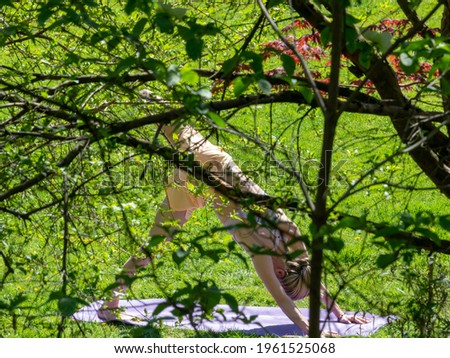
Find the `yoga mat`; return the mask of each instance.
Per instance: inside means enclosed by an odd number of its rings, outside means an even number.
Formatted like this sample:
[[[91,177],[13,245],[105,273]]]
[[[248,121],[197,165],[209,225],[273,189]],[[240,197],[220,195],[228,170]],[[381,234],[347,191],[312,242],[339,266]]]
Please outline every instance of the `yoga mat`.
[[[303,335],[302,331],[291,322],[284,314],[279,307],[266,307],[240,306],[239,309],[242,314],[237,315],[226,305],[217,305],[213,317],[209,320],[204,320],[198,323],[197,329],[219,332],[234,330],[240,331],[247,334],[266,335],[270,334],[278,336],[299,336]],[[120,316],[122,322],[127,324],[143,326],[156,319],[161,319],[164,325],[179,328],[194,329],[186,317],[181,321],[172,314],[173,306],[166,308],[155,317],[153,315],[155,308],[166,300],[162,299],[144,299],[142,300],[121,300],[119,306],[121,311]],[[371,320],[366,324],[349,324],[339,323],[333,314],[328,315],[327,310],[321,310],[322,329],[335,332],[340,336],[368,336],[393,320],[393,317],[383,317],[371,314],[363,314]],[[98,301],[82,308],[71,317],[79,321],[104,322],[97,317],[97,312],[103,301]],[[242,320],[244,314],[246,318],[257,316],[255,320],[247,323]],[[307,318],[309,317],[309,310],[300,308],[301,313]],[[345,312],[349,315],[353,315],[353,312]]]

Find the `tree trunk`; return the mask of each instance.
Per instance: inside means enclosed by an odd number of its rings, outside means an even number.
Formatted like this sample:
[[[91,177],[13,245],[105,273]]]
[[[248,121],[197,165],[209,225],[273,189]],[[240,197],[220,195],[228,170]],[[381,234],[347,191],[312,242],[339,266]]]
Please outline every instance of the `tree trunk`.
[[[447,68],[447,71],[441,73],[442,77],[441,82],[442,97],[443,107],[444,111],[446,112],[450,111],[450,72]],[[441,35],[448,38],[450,35],[450,0],[444,7],[443,15],[441,25]],[[450,136],[450,124],[447,124],[447,132]],[[450,119],[450,115],[446,115],[445,119]]]
[[[425,121],[418,122],[414,120],[409,116],[391,115],[390,118],[394,128],[404,144],[408,147],[417,144],[414,148],[408,151],[408,152],[416,163],[442,193],[450,199],[450,182],[449,141],[447,136],[436,128],[431,122]],[[371,65],[369,69],[364,68],[359,60],[358,53],[351,53],[348,49],[344,47],[343,52],[349,58],[370,78],[374,84],[383,101],[390,105],[415,108],[406,100],[402,93],[394,72],[389,64],[375,55],[372,56]],[[308,1],[302,0],[293,0],[292,5],[296,12],[311,23],[314,27],[320,31],[329,26],[329,22],[315,6]],[[422,143],[418,144],[422,137],[427,135],[430,137]],[[445,10],[448,11],[448,5]]]

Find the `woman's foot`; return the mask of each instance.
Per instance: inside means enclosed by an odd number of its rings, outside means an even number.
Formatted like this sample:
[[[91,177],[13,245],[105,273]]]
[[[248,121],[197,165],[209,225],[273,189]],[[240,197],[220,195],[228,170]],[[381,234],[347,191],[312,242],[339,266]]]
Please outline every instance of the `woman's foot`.
[[[97,313],[99,319],[106,322],[115,321],[119,320],[119,314],[118,301],[108,301],[110,302],[105,301],[98,310]]]
[[[123,324],[144,326],[148,324],[147,320],[144,316],[132,314],[126,312],[122,309],[118,307],[112,307],[108,306],[108,303],[104,303],[101,308],[97,312],[98,318],[104,322],[120,323]]]

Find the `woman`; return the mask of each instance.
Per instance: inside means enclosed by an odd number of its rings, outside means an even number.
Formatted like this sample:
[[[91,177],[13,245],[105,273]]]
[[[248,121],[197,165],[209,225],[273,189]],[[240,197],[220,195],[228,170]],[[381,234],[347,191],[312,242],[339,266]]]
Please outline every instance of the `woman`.
[[[309,289],[311,269],[305,244],[300,239],[301,234],[297,226],[281,210],[273,211],[268,209],[254,217],[258,225],[251,225],[247,214],[239,204],[220,195],[214,188],[210,188],[212,203],[217,216],[233,237],[251,257],[255,269],[267,289],[283,312],[307,335],[309,330],[309,323],[296,307],[294,302],[309,295]],[[173,147],[180,151],[190,151],[194,156],[194,160],[215,177],[244,192],[262,195],[266,194],[259,186],[246,176],[233,161],[230,155],[204,138],[200,133],[189,126],[177,130],[172,126],[163,126],[163,132]],[[180,226],[184,225],[194,210],[205,205],[205,198],[189,192],[187,182],[192,181],[184,170],[176,169],[166,189],[166,197],[156,215],[154,224],[150,231],[151,236],[162,235],[171,240],[175,229],[164,227],[163,223],[177,221]],[[366,318],[355,316],[347,316],[330,296],[322,284],[322,301],[341,323],[368,323]],[[128,288],[123,280],[118,280],[119,287],[113,292],[113,299],[104,303],[98,314],[100,318],[107,321],[116,319],[113,309],[118,307],[120,297]],[[138,258],[133,256],[124,264],[123,273],[131,278],[137,270],[150,264],[151,257]],[[294,259],[285,259],[289,253],[297,255]]]

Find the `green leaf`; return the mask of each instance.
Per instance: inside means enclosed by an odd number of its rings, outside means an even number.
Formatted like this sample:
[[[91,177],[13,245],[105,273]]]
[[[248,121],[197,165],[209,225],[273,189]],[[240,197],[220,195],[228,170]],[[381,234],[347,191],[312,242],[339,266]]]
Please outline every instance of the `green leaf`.
[[[285,70],[288,76],[292,77],[294,74],[296,66],[295,60],[290,56],[285,54],[282,54],[281,57],[283,67]]]
[[[409,52],[420,51],[424,49],[429,46],[429,41],[425,39],[424,40],[420,40],[416,41],[408,42],[406,46],[403,46],[403,47],[400,53],[403,52]],[[399,53],[397,50],[396,54],[398,55]]]
[[[270,95],[271,93],[272,85],[268,81],[264,79],[259,79],[257,83],[260,90],[266,95]]]
[[[133,28],[132,33],[132,34],[135,38],[139,38],[143,31],[148,21],[148,19],[146,18],[142,18],[137,22]]]
[[[166,301],[159,304],[158,305],[154,310],[152,314],[155,317],[159,314],[165,309],[171,306],[171,303]]]
[[[210,109],[208,103],[205,102],[200,100],[201,101],[198,101],[196,108],[195,107],[196,112],[202,115],[206,115],[209,113]]]
[[[435,217],[433,213],[426,211],[421,211],[417,213],[415,218],[416,224],[416,225],[420,226],[423,225],[427,226],[432,224],[435,220]]]
[[[168,72],[163,62],[159,61],[160,60],[152,59],[150,58],[145,61],[145,65],[148,70],[152,71],[156,78],[160,81],[166,81],[168,76]]]
[[[387,227],[376,231],[374,237],[385,237],[394,235],[399,233],[402,231],[397,227]]]
[[[202,25],[202,29],[201,34],[205,36],[214,36],[221,32],[219,26],[218,28],[214,22],[211,22],[207,24],[203,26]]]
[[[313,101],[314,97],[314,93],[313,92],[310,88],[303,86],[300,85],[296,87],[296,90],[301,93],[307,103],[309,104]]]
[[[113,188],[111,187],[101,187],[98,191],[98,195],[108,195],[114,192]]]
[[[185,67],[180,71],[182,80],[189,85],[193,86],[197,84],[199,80],[199,76],[198,73],[190,68],[186,67]]]
[[[414,231],[419,233],[427,238],[431,239],[431,240],[439,246],[441,245],[441,240],[437,234],[428,229],[424,228],[416,228]]]
[[[366,39],[373,43],[378,50],[383,54],[387,52],[391,45],[392,36],[390,33],[386,32],[378,32],[370,30],[365,30],[362,34]]]
[[[67,296],[59,299],[58,304],[58,308],[63,317],[69,317],[73,315],[77,310],[77,308],[79,301],[78,299],[71,297]]]
[[[220,116],[216,113],[211,111],[209,111],[207,115],[218,127],[225,128],[227,125],[226,121]]]
[[[207,103],[203,102],[201,97],[199,95],[195,94],[188,94],[190,95],[185,95],[183,98],[183,103],[185,106],[191,113],[198,114],[206,115],[209,111],[209,107]]]
[[[49,295],[48,302],[55,300],[58,300],[62,298],[63,296],[62,292],[60,291],[51,291]]]
[[[135,57],[134,56],[130,56],[121,60],[116,67],[114,71],[114,72],[116,75],[124,71],[128,71],[135,65],[137,61]]]
[[[223,62],[222,69],[225,75],[226,74],[231,73],[237,66],[239,62],[239,56],[233,56],[233,57]]]
[[[20,293],[15,297],[10,301],[10,303],[9,308],[12,309],[18,308],[19,307],[21,303],[26,302],[27,298],[26,294]]]
[[[403,224],[403,228],[407,228],[415,223],[414,219],[411,215],[410,213],[402,213],[401,216],[401,221]]]
[[[376,263],[378,267],[383,269],[387,267],[393,263],[397,260],[397,255],[395,254],[382,254],[377,258]]]
[[[285,3],[285,0],[269,0],[267,5],[267,9],[270,9],[271,8],[279,5]]]
[[[416,58],[411,56],[409,53],[403,52],[401,52],[399,57],[401,66],[404,72],[408,75],[409,75],[417,71],[418,67],[418,63]]]
[[[1,0],[0,3],[0,8],[4,7],[5,6],[14,7],[13,1],[11,0]]]
[[[345,244],[343,240],[342,239],[330,236],[329,236],[325,245],[329,250],[334,251],[338,253],[345,247]]]
[[[181,74],[177,66],[173,65],[172,64],[169,68],[167,72],[167,81],[166,79],[167,86],[172,87],[176,85],[180,82],[181,78]]]
[[[90,40],[91,45],[95,45],[111,35],[111,32],[107,31],[98,31],[93,34]]]
[[[98,8],[98,3],[92,0],[84,0],[83,3],[86,6],[94,8]]]
[[[189,57],[193,60],[197,60],[201,57],[204,41],[200,38],[192,38],[187,41],[186,42],[186,52]]]
[[[48,7],[44,6],[42,6],[40,10],[37,18],[39,26],[43,26],[46,22],[55,12],[55,11]]]
[[[220,291],[214,283],[211,287],[208,287],[200,297],[200,301],[202,306],[202,309],[208,312],[211,312],[214,307],[220,303],[220,300],[222,296],[220,292]]]
[[[180,25],[177,25],[177,34],[186,42],[191,39],[195,37],[195,33],[188,27]]]
[[[400,58],[399,56],[401,62],[404,66],[409,67],[413,66],[414,62],[414,59],[407,53],[404,52],[400,54]]]
[[[264,71],[263,70],[263,56],[257,53],[251,51],[247,51],[242,54],[242,55],[244,59],[250,60],[250,65],[257,76],[263,76]]]
[[[175,8],[168,4],[164,4],[160,2],[158,5],[159,5],[160,11],[169,15],[177,18],[181,20],[186,14],[187,13],[187,9],[183,8]]]
[[[149,14],[151,10],[154,6],[156,2],[156,0],[128,0],[127,3],[124,8],[125,12],[129,15],[135,11],[139,10],[147,14]]]
[[[147,245],[147,247],[153,247],[157,246],[162,243],[166,241],[167,239],[167,237],[162,235],[155,235],[151,237]]]
[[[202,88],[198,90],[193,92],[193,93],[198,95],[203,99],[204,99],[208,100],[212,98],[212,94],[210,90],[205,88]]]
[[[363,218],[359,218],[348,216],[346,216],[339,221],[338,228],[349,228],[355,230],[361,229],[365,229],[365,221]]]
[[[442,78],[440,82],[441,86],[441,90],[442,94],[450,95],[450,84],[447,80],[446,78]]]
[[[439,219],[439,225],[444,229],[450,232],[450,215],[446,215],[444,216],[440,216]]]
[[[234,296],[231,295],[227,293],[223,293],[222,296],[223,297],[230,308],[234,313],[239,313],[239,308],[238,303]]]
[[[367,43],[363,42],[359,42],[358,45],[360,51],[358,56],[360,63],[363,68],[368,69],[370,66],[372,58],[372,50],[373,52],[372,46],[371,46]]]
[[[433,48],[432,49],[431,58],[435,58],[437,60],[445,56],[448,56],[450,53],[450,44],[445,42],[440,42]],[[427,47],[429,46],[425,45],[420,49],[423,50],[429,48]]]
[[[184,250],[180,248],[173,252],[172,257],[173,261],[179,266],[189,255],[190,254],[190,250]]]
[[[164,33],[171,34],[174,32],[174,25],[171,18],[169,14],[165,13],[157,13],[154,18],[154,22],[156,27],[158,28],[160,32]]]
[[[350,52],[350,53],[354,53],[358,48],[358,44],[361,42],[358,39],[358,34],[354,28],[352,28],[346,27],[344,35],[345,37],[346,46]],[[331,33],[330,31],[329,39],[327,38],[328,41],[331,41]]]
[[[136,9],[138,2],[138,0],[128,0],[126,5],[125,6],[125,12],[129,15]]]
[[[253,80],[254,80],[252,76],[243,76],[241,77],[237,77],[233,82],[233,90],[236,97],[240,97],[247,89],[253,82]]]
[[[320,33],[320,37],[321,43],[323,46],[329,45],[327,44],[331,43],[332,36],[330,26],[326,26]]]
[[[119,45],[121,41],[119,37],[115,36],[107,42],[107,47],[108,51],[112,51]]]

